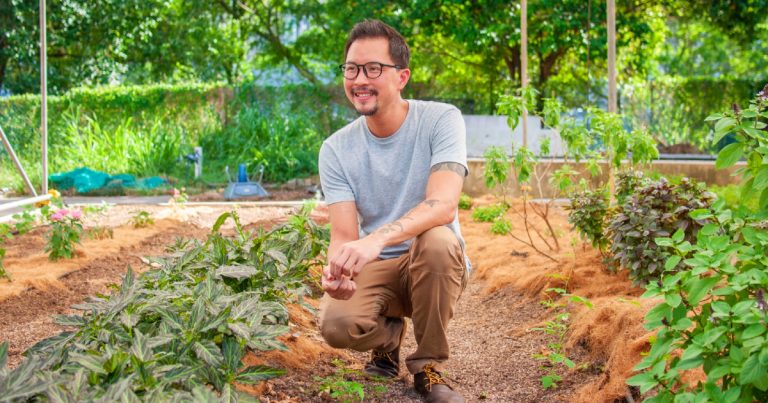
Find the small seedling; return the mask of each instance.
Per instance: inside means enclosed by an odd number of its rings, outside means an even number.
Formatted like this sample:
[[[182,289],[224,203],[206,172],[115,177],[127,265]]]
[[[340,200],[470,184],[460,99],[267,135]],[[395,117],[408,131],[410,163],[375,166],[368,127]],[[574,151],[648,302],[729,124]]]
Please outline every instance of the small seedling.
[[[131,220],[130,220],[134,227],[135,228],[142,228],[147,227],[154,224],[154,221],[149,212],[141,210],[135,213]]]
[[[48,242],[44,251],[49,252],[49,260],[54,261],[64,258],[72,258],[75,254],[75,244],[80,244],[80,239],[83,229],[81,221],[82,213],[80,210],[59,209],[48,217],[51,224],[51,229],[48,234]]]
[[[112,228],[105,227],[101,226],[97,226],[92,228],[91,228],[86,231],[87,236],[91,239],[101,240],[106,239],[114,239],[114,232]]]
[[[473,204],[472,199],[469,195],[462,193],[459,200],[458,207],[458,208],[463,210],[467,210],[471,209],[472,205]]]

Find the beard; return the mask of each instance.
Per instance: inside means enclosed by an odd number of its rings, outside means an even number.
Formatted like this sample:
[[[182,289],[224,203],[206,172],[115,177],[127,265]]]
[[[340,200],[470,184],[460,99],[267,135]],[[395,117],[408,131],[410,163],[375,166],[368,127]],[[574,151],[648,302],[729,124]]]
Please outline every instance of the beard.
[[[359,107],[355,106],[355,110],[362,116],[373,116],[379,111],[378,98],[373,105],[366,105],[365,107],[370,109],[363,109]],[[372,96],[378,96],[378,92],[376,89],[368,87],[360,87],[352,90],[350,95],[352,95],[352,99],[354,99],[354,93],[358,91],[366,91],[370,92]]]
[[[375,115],[378,111],[379,109],[378,104],[375,104],[371,109],[367,110],[363,110],[356,108],[356,111],[362,116],[371,116]]]

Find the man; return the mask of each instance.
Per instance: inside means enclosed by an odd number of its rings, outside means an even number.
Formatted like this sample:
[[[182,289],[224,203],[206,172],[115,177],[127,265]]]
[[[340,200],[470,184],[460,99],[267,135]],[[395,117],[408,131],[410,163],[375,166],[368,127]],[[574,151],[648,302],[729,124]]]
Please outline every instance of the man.
[[[406,360],[407,369],[414,377],[414,387],[430,402],[464,402],[463,398],[449,386],[440,372],[449,355],[446,329],[460,295],[466,284],[469,268],[458,223],[457,206],[464,178],[468,172],[466,161],[465,128],[460,111],[451,105],[402,99],[401,92],[409,80],[409,50],[403,37],[391,27],[378,20],[365,20],[351,29],[345,50],[345,63],[340,66],[346,95],[361,117],[332,135],[322,144],[319,160],[321,184],[329,209],[331,240],[328,252],[328,265],[323,271],[322,286],[326,293],[322,299],[319,316],[320,333],[332,347],[374,352],[365,370],[369,374],[390,377],[398,377],[400,345],[406,333],[404,317],[411,317],[418,348]]]

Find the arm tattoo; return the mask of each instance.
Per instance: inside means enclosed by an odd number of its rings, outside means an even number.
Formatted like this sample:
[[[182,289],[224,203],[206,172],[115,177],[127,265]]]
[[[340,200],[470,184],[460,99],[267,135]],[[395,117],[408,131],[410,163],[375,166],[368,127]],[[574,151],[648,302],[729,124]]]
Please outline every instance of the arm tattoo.
[[[452,171],[457,173],[460,177],[464,178],[468,173],[466,168],[462,165],[458,163],[454,162],[442,162],[438,163],[431,167],[430,172],[431,173],[439,171]]]
[[[433,207],[441,202],[439,200],[431,199],[429,200],[424,200],[426,201],[422,202],[430,207]]]
[[[404,230],[404,226],[399,222],[401,221],[397,220],[393,222],[385,225],[381,227],[377,230],[374,232],[378,232],[382,234],[386,234],[400,230],[398,231],[403,232]]]

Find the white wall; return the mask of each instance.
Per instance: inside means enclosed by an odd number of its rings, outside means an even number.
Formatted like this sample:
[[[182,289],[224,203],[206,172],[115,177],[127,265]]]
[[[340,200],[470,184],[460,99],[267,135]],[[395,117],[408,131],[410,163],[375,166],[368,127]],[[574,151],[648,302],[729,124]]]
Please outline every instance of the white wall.
[[[468,157],[482,157],[485,149],[491,146],[501,146],[510,151],[513,139],[517,147],[522,146],[522,124],[518,124],[513,134],[508,126],[506,116],[486,115],[463,115],[467,132],[467,149]],[[538,155],[542,138],[551,137],[550,154],[562,157],[563,149],[559,136],[552,130],[548,128],[541,128],[540,118],[536,116],[529,116],[527,120],[528,148]]]

